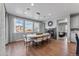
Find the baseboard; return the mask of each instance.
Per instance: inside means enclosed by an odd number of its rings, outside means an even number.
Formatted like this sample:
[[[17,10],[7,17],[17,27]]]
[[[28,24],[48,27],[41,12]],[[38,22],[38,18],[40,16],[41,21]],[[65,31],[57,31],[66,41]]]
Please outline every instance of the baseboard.
[[[24,40],[19,40],[18,41],[8,42],[6,45],[5,43],[6,47],[8,44],[19,42],[24,42]]]

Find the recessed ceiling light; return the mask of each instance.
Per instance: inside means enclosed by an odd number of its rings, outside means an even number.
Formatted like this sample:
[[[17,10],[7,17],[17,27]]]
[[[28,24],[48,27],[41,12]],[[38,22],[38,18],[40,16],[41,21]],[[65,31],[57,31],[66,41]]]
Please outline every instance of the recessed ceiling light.
[[[24,13],[26,16],[28,14],[26,10]]]
[[[53,14],[49,13],[48,15],[51,16]]]
[[[27,8],[27,10],[30,10],[30,8]]]
[[[34,6],[34,3],[31,3],[31,6]]]
[[[26,8],[26,10],[24,12],[25,16],[26,15],[30,12],[30,8]]]

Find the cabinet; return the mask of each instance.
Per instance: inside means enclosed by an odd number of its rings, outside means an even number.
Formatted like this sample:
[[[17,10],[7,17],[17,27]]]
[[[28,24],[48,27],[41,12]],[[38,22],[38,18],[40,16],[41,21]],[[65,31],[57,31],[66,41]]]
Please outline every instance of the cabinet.
[[[70,21],[71,29],[75,28],[79,28],[79,15],[77,15],[72,17],[71,16]]]
[[[77,33],[79,37],[79,14],[75,15],[70,17],[70,22],[71,34],[71,40],[72,42],[76,42],[75,33]]]
[[[71,42],[76,42],[75,34],[74,31],[71,31]]]

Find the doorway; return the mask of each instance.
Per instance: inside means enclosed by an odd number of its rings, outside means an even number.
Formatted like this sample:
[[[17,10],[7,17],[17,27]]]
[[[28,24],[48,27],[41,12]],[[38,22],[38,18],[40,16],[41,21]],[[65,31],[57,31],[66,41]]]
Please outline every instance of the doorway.
[[[67,20],[57,20],[57,39],[60,40],[58,39],[65,40],[67,41],[68,35],[68,27]]]

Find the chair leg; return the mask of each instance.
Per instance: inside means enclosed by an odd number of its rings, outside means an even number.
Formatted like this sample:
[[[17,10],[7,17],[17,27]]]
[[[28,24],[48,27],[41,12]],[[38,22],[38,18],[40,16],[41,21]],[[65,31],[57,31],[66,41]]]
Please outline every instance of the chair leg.
[[[24,42],[24,46],[26,46],[26,42]]]
[[[26,47],[26,55],[29,56],[31,54],[29,53],[30,51],[29,52],[30,46],[30,42],[27,42]]]
[[[33,46],[37,46],[37,42],[34,42],[33,40]]]

